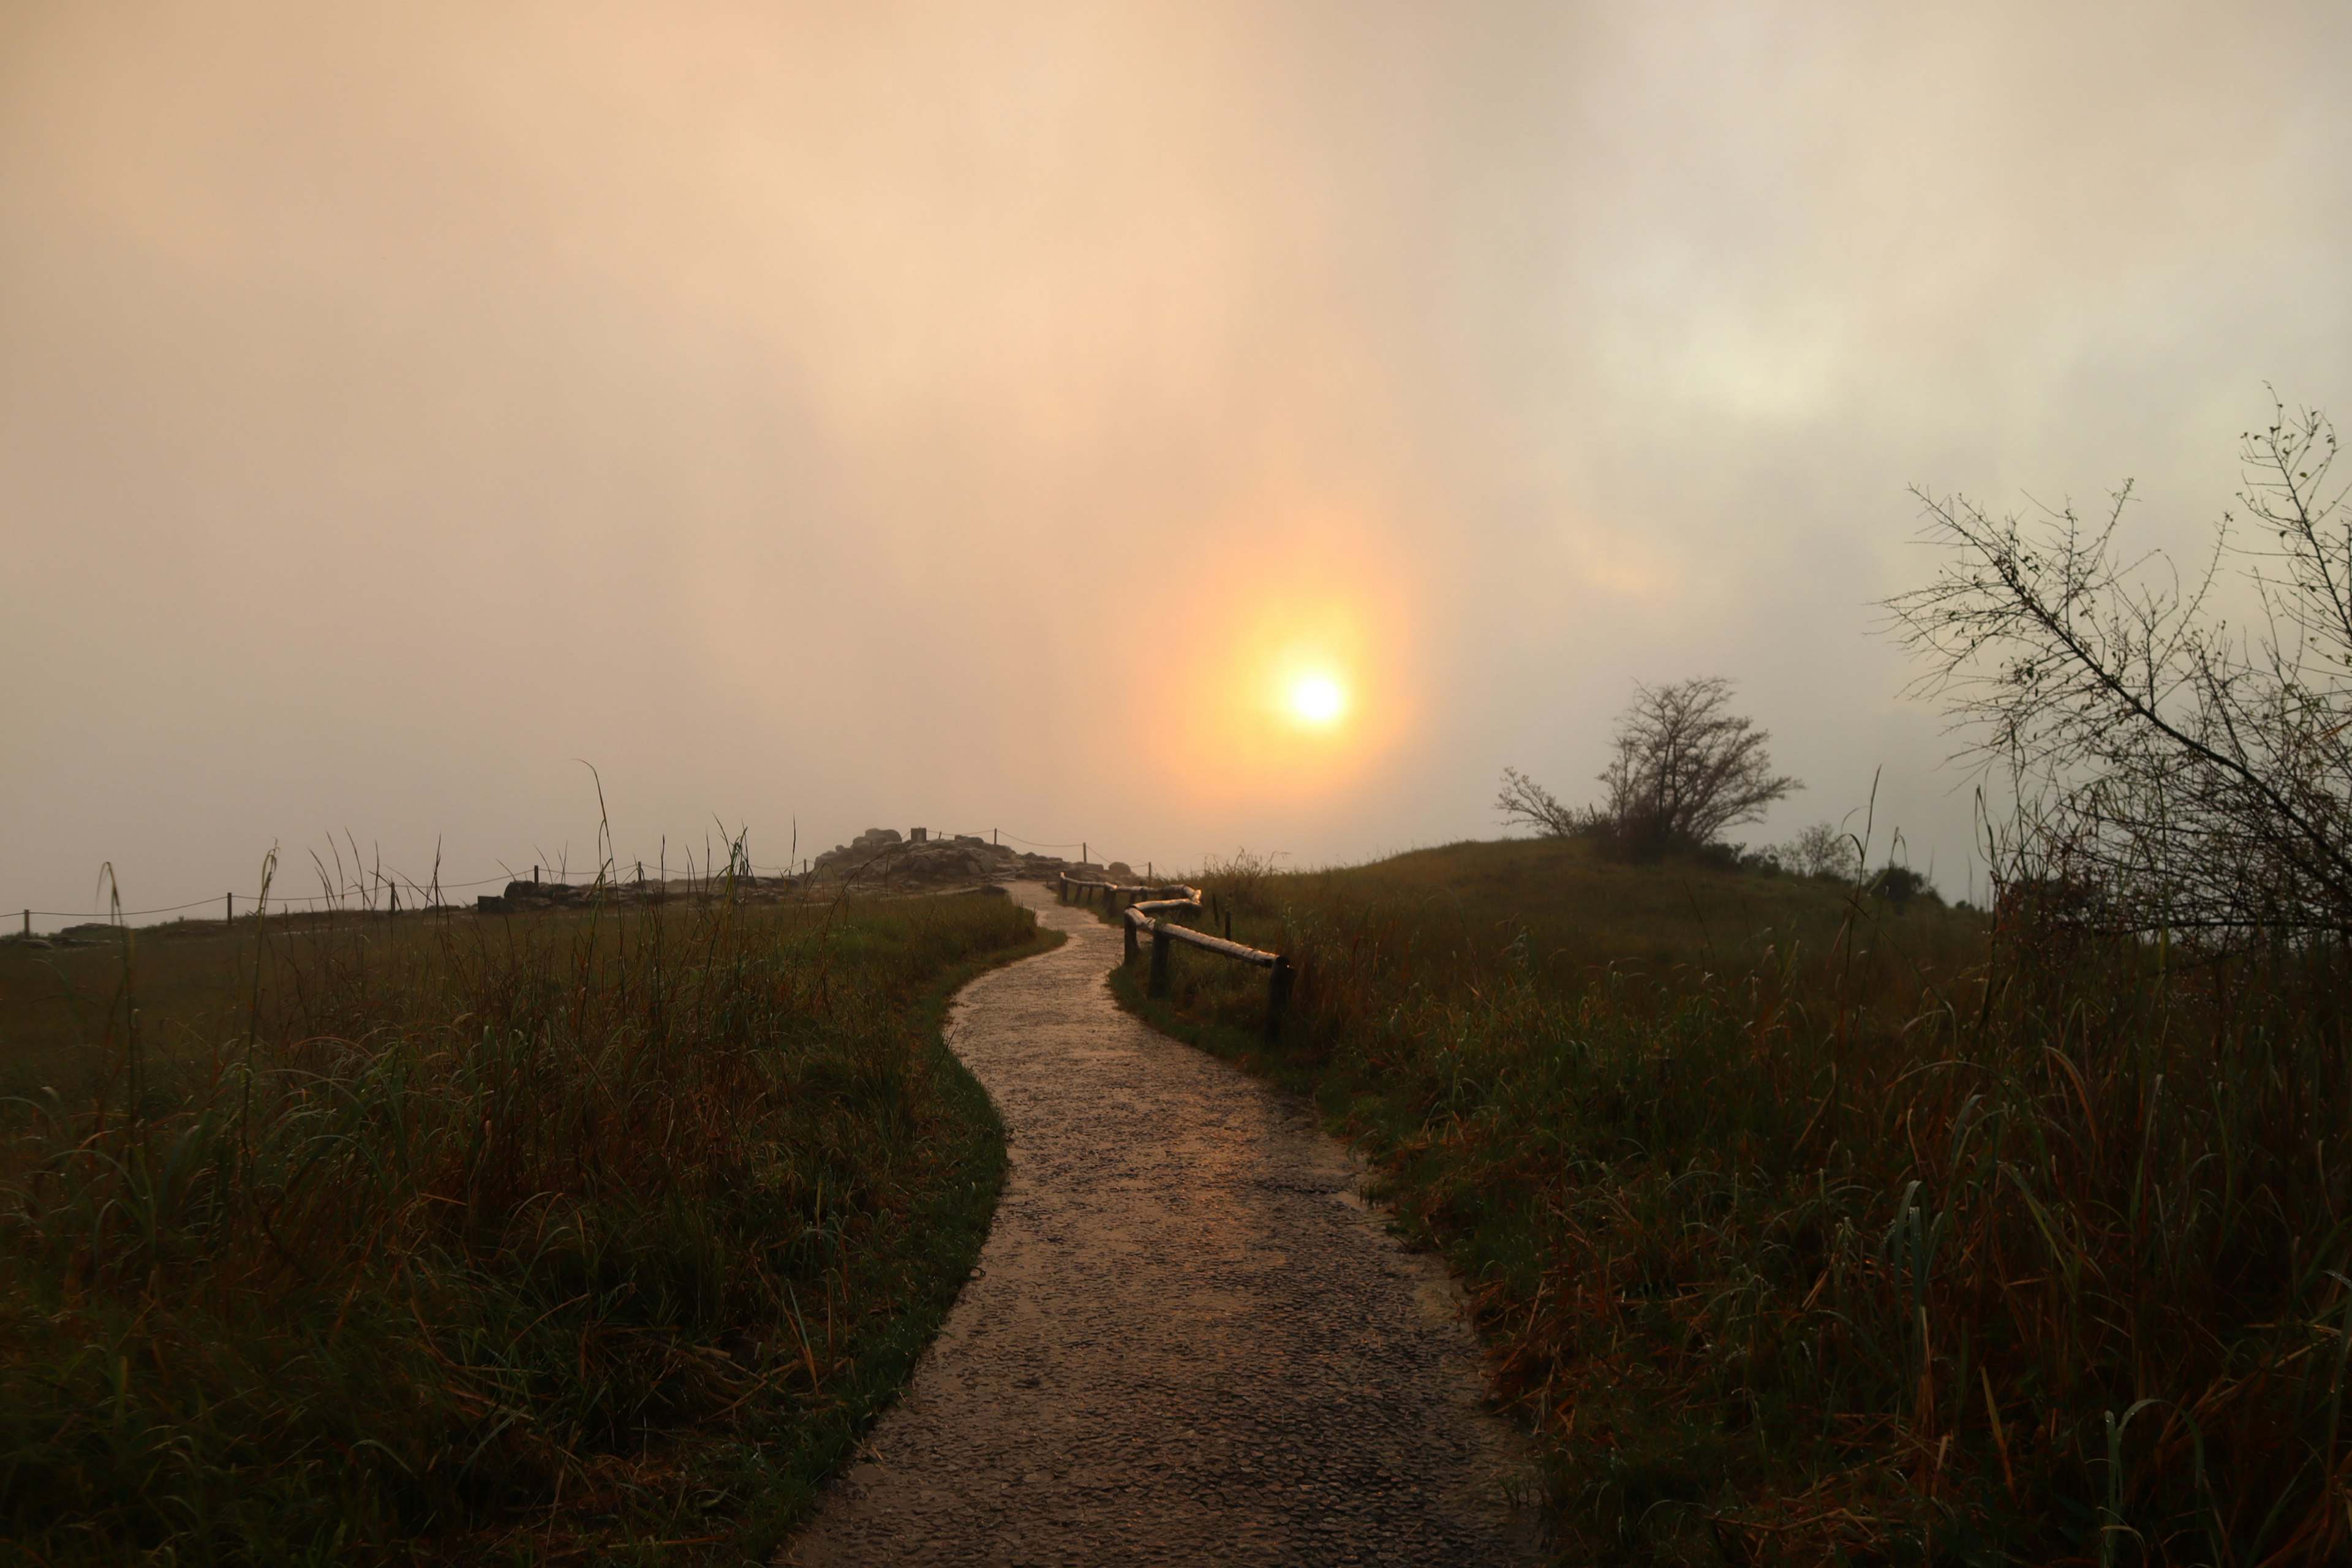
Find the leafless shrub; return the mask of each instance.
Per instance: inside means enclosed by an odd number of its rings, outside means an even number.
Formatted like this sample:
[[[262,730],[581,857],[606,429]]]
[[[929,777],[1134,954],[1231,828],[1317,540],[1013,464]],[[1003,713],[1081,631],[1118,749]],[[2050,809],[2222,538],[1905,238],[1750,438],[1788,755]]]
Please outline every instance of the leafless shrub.
[[[1970,738],[1969,753],[2009,780],[2015,819],[1991,836],[1998,883],[2064,881],[2097,891],[2064,902],[2118,929],[2241,937],[2256,932],[2352,934],[2352,518],[2327,484],[2337,440],[2324,415],[2275,405],[2273,424],[2242,437],[2243,519],[2225,512],[2202,570],[2185,578],[2161,551],[2126,555],[2117,536],[2132,487],[2117,491],[2104,523],[2087,527],[2070,508],[1995,520],[1970,500],[1916,492],[1927,509],[1926,539],[1955,556],[1929,585],[1887,601],[1898,639],[1928,667],[1914,689],[1940,698]],[[2259,611],[2248,629],[2234,628],[2213,605],[2233,563]]]
[[[1787,843],[1768,851],[1789,871],[1801,876],[1831,879],[1850,882],[1857,879],[1863,868],[1857,838],[1825,821],[1805,828]]]
[[[1568,837],[1588,830],[1596,820],[1590,809],[1568,807],[1535,781],[1513,767],[1506,767],[1496,805],[1506,826],[1528,827],[1541,837]]]

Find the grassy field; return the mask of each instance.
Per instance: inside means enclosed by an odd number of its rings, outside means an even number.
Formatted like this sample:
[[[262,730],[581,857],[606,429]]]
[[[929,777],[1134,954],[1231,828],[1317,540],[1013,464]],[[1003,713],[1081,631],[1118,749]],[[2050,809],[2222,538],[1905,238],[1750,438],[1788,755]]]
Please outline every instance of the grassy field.
[[[1301,1089],[1370,1155],[1408,1229],[1444,1250],[1469,1282],[1502,1393],[1545,1434],[1565,1560],[1633,1563],[2329,1563],[2352,1552],[2352,1445],[2342,1401],[2352,1326],[2352,1161],[2341,954],[2279,952],[2211,963],[1991,928],[1984,916],[1916,900],[1901,914],[1829,884],[1680,864],[1615,866],[1574,841],[1455,845],[1347,871],[1283,876],[1234,865],[1202,878],[1239,938],[1294,954],[1301,973],[1282,1045],[1263,1045],[1261,973],[1178,947],[1169,1002],[1145,1002],[1135,968],[1114,984],[1160,1025]]]
[[[736,1559],[764,1554],[927,1342],[979,1249],[1003,1169],[1002,1132],[980,1089],[938,1042],[940,1009],[955,984],[1050,940],[1005,899],[967,897],[752,911],[726,905],[540,916],[359,921],[0,955],[0,1056],[12,1093],[0,1129],[0,1532],[16,1561],[228,1563]]]
[[[115,1063],[100,1042],[125,1033],[122,952],[119,938],[54,949],[0,941],[0,1096],[24,1097],[51,1089],[72,1100],[93,1095]],[[137,996],[145,1037],[156,1047],[158,1071],[170,1073],[174,1062],[202,1062],[211,1043],[243,1034],[251,1012],[252,994],[236,984],[239,964],[252,960],[255,927],[249,919],[239,940],[219,922],[149,928],[137,932]],[[279,941],[299,940],[279,927]]]

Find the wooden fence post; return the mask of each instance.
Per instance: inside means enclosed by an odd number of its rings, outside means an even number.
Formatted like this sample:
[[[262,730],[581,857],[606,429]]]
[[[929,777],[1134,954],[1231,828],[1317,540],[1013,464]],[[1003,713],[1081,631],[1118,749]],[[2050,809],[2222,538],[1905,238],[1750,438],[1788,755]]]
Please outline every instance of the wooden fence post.
[[[1286,958],[1277,956],[1271,970],[1265,1032],[1266,1042],[1273,1043],[1279,1039],[1281,1020],[1291,991],[1294,971]]]
[[[225,924],[233,927],[234,920],[234,892],[225,893]]]
[[[1122,917],[1121,923],[1125,933],[1124,943],[1124,961],[1131,962],[1139,953],[1138,939],[1134,923]]]
[[[1163,999],[1169,994],[1169,973],[1171,940],[1155,921],[1152,941],[1151,961],[1148,991],[1149,996]]]

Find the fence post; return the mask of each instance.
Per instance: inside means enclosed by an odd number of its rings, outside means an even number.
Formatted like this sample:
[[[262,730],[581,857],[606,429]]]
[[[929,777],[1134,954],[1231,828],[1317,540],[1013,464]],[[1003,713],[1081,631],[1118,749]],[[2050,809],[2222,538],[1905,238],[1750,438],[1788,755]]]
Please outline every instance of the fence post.
[[[1169,993],[1169,970],[1171,940],[1155,920],[1152,940],[1151,962],[1148,994],[1155,998],[1164,998]]]
[[[1124,960],[1130,962],[1138,955],[1139,950],[1135,924],[1122,916],[1121,922],[1125,933],[1124,947]]]
[[[28,908],[23,911],[23,935],[29,940],[31,935],[30,925],[30,912]]]
[[[1287,959],[1277,956],[1270,973],[1267,1008],[1264,1036],[1269,1044],[1279,1040],[1282,1016],[1291,991],[1294,972]]]
[[[225,893],[225,924],[233,927],[234,920],[234,892]]]

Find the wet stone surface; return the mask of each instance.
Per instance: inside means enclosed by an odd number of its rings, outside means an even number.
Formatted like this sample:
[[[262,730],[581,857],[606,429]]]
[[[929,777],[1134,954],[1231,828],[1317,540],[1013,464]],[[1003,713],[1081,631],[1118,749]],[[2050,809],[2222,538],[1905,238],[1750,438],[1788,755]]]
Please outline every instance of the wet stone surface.
[[[1012,1171],[978,1269],[910,1385],[781,1561],[811,1568],[882,1563],[1503,1563],[1540,1561],[1535,1510],[1533,1478],[1523,1436],[1484,1407],[1476,1345],[1441,1265],[1402,1250],[1356,1194],[1361,1173],[1300,1104],[1119,1013],[1102,977],[1118,957],[1119,933],[1024,883],[1014,892],[1071,937],[1061,949],[981,978],[958,998],[948,1039],[992,1095],[1012,1133]]]

